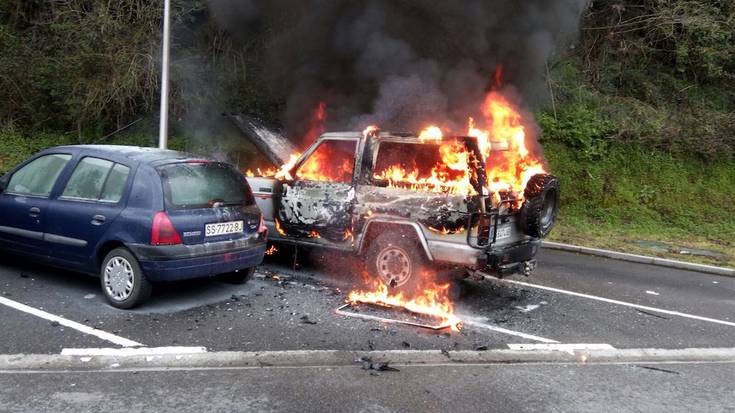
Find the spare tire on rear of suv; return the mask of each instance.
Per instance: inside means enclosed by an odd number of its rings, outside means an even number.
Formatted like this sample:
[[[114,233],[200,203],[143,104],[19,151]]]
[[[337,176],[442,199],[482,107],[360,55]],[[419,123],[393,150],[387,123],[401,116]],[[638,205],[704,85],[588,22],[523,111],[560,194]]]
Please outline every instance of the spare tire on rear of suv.
[[[536,174],[528,182],[525,189],[524,196],[525,200],[521,208],[520,223],[524,233],[532,237],[539,238],[545,237],[553,227],[555,222],[559,206],[560,188],[559,183],[557,178],[551,175],[545,174]]]

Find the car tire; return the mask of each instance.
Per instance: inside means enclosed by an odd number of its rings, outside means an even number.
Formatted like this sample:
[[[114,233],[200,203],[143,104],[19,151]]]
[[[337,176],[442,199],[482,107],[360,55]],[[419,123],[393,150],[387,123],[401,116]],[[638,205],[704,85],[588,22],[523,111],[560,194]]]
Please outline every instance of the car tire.
[[[367,271],[373,277],[381,281],[390,287],[409,294],[414,292],[420,287],[423,274],[427,268],[426,260],[418,242],[415,237],[399,232],[387,232],[380,235],[371,242],[366,255]]]
[[[223,281],[230,284],[243,284],[250,280],[254,274],[256,267],[252,267],[244,269],[238,271],[220,275],[219,278]]]
[[[103,260],[100,270],[100,280],[103,294],[109,303],[116,308],[129,309],[137,306],[143,303],[150,297],[152,290],[152,283],[147,279],[134,255],[125,248],[116,248],[109,252]]]
[[[542,238],[548,235],[554,225],[559,208],[560,186],[557,178],[551,175],[545,174],[536,174],[527,183],[524,193],[525,200],[521,209],[520,220],[523,232],[528,235],[535,238]]]

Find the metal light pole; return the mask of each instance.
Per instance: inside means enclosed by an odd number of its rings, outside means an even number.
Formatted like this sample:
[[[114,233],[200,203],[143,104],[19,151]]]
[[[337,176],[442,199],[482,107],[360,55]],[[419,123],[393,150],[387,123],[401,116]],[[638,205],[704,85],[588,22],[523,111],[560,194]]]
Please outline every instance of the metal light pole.
[[[159,149],[167,149],[168,133],[168,112],[169,78],[169,60],[170,38],[170,0],[164,0],[164,13],[163,36],[162,59],[161,86],[160,118],[159,137]]]

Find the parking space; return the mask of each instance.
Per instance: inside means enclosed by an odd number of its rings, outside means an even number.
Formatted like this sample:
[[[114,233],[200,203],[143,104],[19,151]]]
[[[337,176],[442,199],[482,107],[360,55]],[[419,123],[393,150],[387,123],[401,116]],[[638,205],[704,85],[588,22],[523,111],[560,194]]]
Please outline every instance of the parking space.
[[[233,285],[211,280],[159,285],[149,304],[132,311],[117,310],[104,302],[95,278],[35,265],[5,256],[0,267],[0,284],[5,302],[0,309],[6,332],[0,344],[0,354],[34,353],[55,354],[66,348],[119,347],[136,343],[151,347],[174,346],[204,346],[210,351],[242,351],[319,349],[354,350],[429,349],[454,350],[508,348],[508,344],[561,343],[605,344],[618,348],[661,348],[730,347],[735,341],[735,326],[731,317],[735,311],[735,279],[671,270],[564,253],[543,251],[540,266],[533,277],[494,281],[464,281],[464,294],[457,300],[455,311],[466,323],[460,332],[430,330],[344,317],[334,313],[354,281],[355,273],[342,264],[319,265],[325,258],[317,255],[302,261],[302,269],[294,272],[286,256],[269,260],[249,284]],[[79,324],[67,326],[8,304],[9,300]]]

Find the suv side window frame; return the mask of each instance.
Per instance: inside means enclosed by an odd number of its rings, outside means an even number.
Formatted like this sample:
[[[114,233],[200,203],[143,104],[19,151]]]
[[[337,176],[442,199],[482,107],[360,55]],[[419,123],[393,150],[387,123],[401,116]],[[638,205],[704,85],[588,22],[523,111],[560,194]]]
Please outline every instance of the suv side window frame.
[[[6,195],[17,196],[41,199],[51,199],[53,196],[56,188],[65,177],[65,172],[69,169],[71,165],[75,164],[75,154],[67,152],[52,152],[50,153],[45,153],[27,160],[27,161],[19,165],[7,175],[7,188],[0,195]],[[49,193],[45,195],[24,193],[15,192],[10,189],[10,184],[14,176],[23,169],[37,160],[47,156],[52,156],[57,155],[68,156],[69,158],[59,172],[54,182],[51,186]]]

